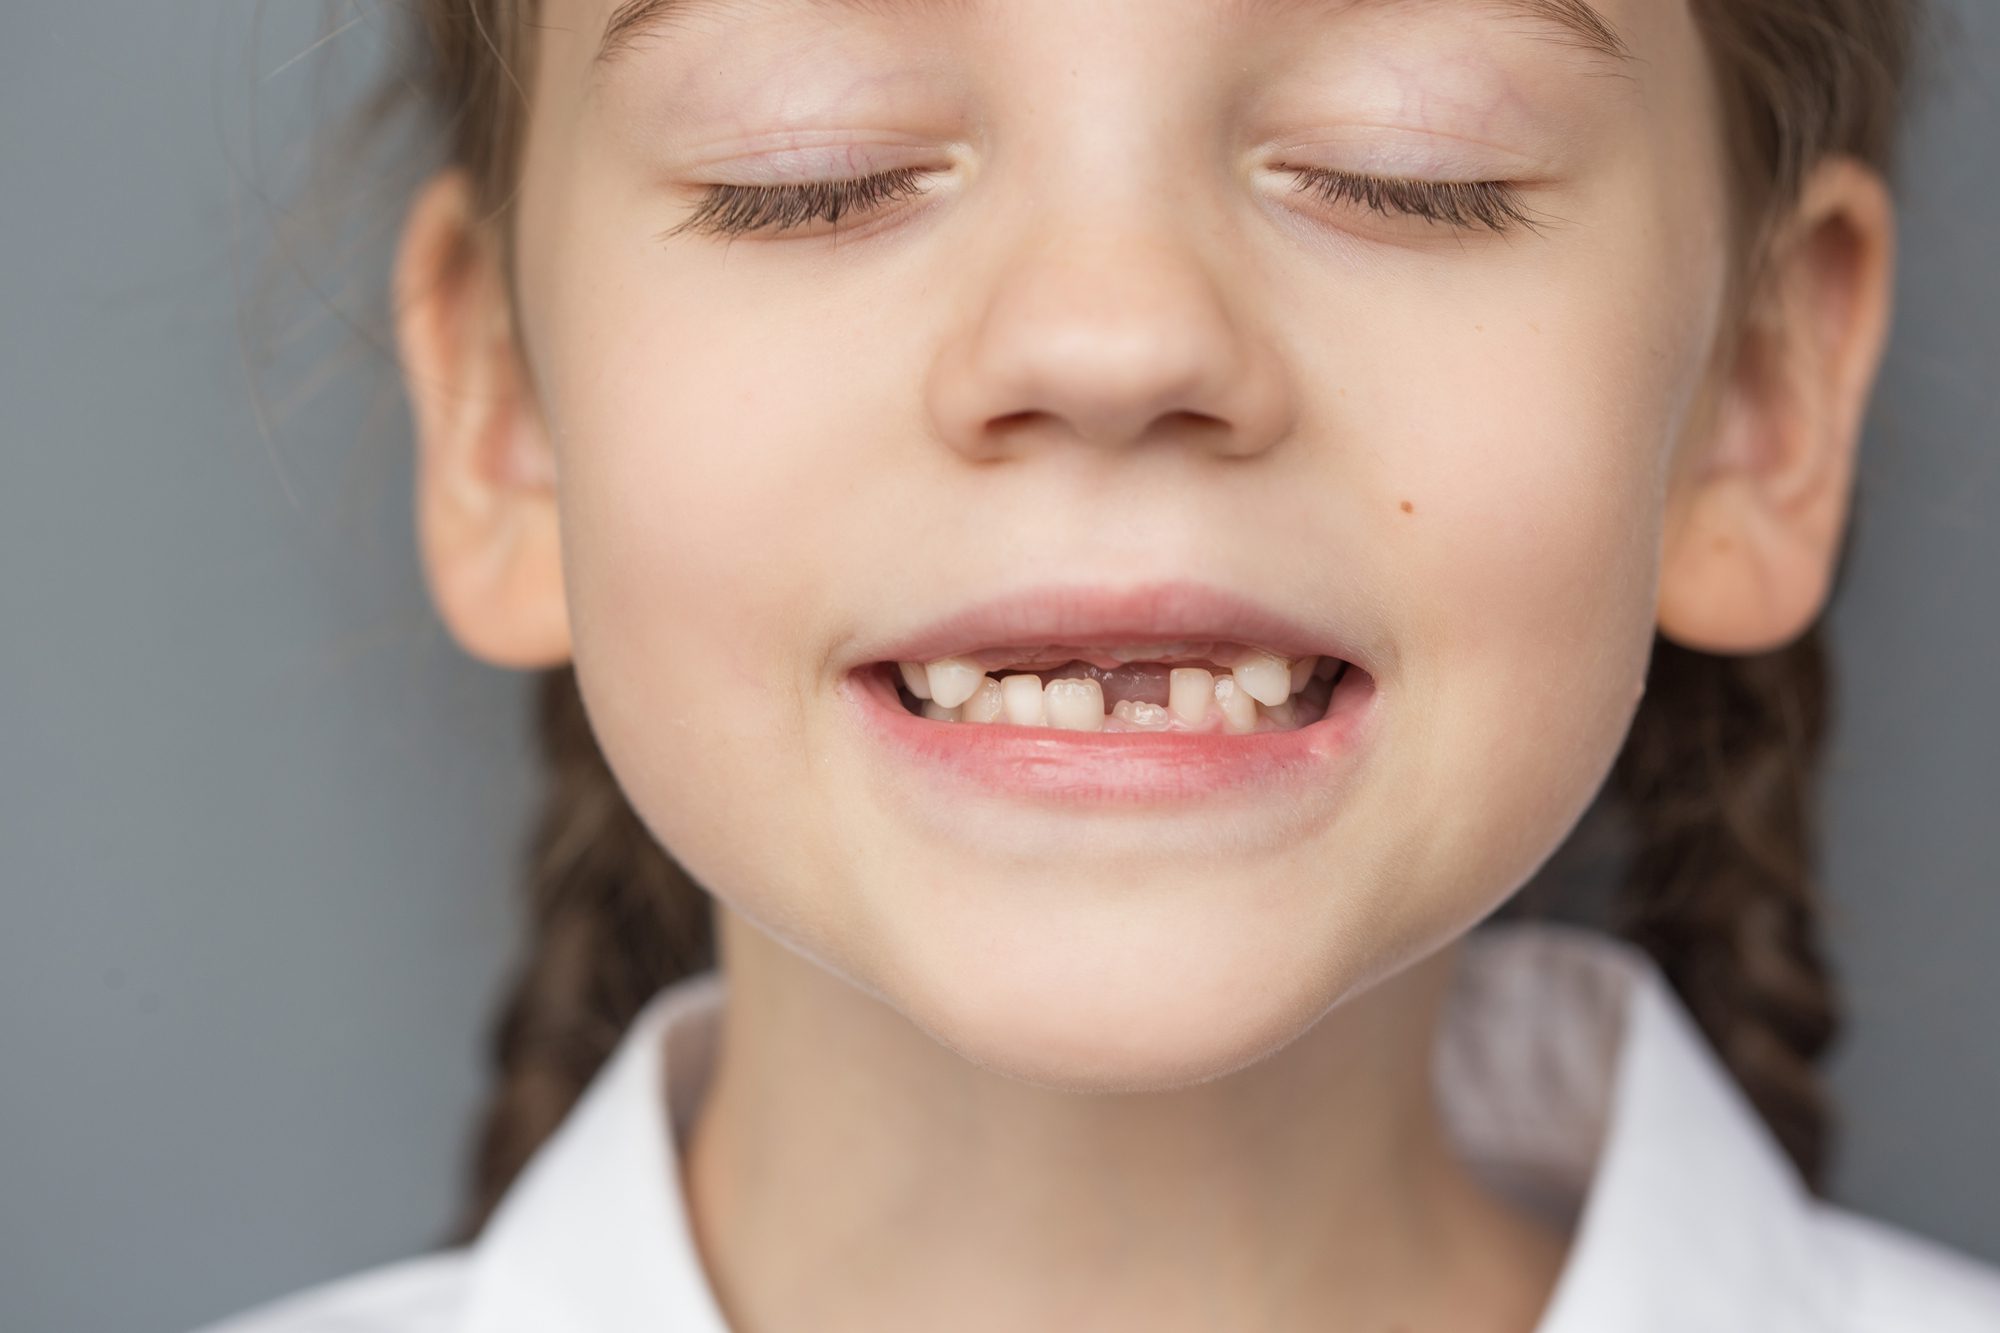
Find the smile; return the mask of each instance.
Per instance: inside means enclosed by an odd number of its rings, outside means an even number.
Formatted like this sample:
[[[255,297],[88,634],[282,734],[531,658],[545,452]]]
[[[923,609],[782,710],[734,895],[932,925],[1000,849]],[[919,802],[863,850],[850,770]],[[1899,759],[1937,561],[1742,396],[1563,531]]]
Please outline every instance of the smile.
[[[907,711],[932,721],[1105,733],[1220,732],[1233,735],[1295,730],[1322,718],[1349,663],[1321,655],[1290,659],[1254,646],[1231,644],[1127,646],[1096,654],[1084,649],[1001,650],[982,656],[948,657],[927,663],[896,662],[900,699]],[[1005,670],[988,668],[987,661],[1008,658]]]
[[[1121,591],[1067,588],[1034,590],[973,608],[900,642],[848,671],[843,689],[859,728],[896,774],[964,792],[1062,805],[1155,805],[1333,781],[1364,750],[1379,708],[1375,677],[1357,657],[1313,648],[1343,647],[1233,595],[1187,583]]]

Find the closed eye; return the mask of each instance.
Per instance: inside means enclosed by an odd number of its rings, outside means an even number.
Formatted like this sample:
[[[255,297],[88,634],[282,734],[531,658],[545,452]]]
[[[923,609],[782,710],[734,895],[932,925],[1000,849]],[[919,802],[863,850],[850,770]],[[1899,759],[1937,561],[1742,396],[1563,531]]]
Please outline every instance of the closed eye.
[[[1299,178],[1295,190],[1310,192],[1329,202],[1356,204],[1385,215],[1417,217],[1463,229],[1485,229],[1501,234],[1516,226],[1539,232],[1538,222],[1523,207],[1517,189],[1500,181],[1446,181],[1374,176],[1320,167],[1286,168]]]
[[[662,235],[663,240],[687,231],[727,236],[763,231],[786,231],[818,221],[836,223],[847,214],[871,212],[896,199],[920,192],[920,181],[925,172],[917,168],[902,168],[856,179],[802,182],[773,186],[716,185],[709,187],[696,211],[686,220]]]
[[[818,222],[836,224],[845,217],[875,212],[898,199],[922,192],[923,169],[910,167],[852,179],[801,182],[772,186],[715,185],[708,187],[696,210],[684,221],[662,234],[662,241],[688,232],[719,236],[789,231]],[[1415,217],[1462,230],[1482,229],[1501,234],[1515,227],[1540,230],[1510,184],[1494,181],[1442,181],[1376,176],[1318,167],[1284,168],[1298,179],[1296,190],[1309,192],[1327,202],[1358,206],[1381,215]]]

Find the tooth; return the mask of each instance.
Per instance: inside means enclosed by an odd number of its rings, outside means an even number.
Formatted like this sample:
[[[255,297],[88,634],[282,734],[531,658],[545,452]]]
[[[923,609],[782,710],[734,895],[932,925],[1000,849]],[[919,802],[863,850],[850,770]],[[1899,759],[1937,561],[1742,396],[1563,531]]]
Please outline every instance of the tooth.
[[[968,658],[946,658],[928,663],[926,668],[931,698],[946,708],[958,707],[973,696],[985,674],[976,662]]]
[[[1043,682],[1034,674],[1016,674],[1003,677],[999,683],[1002,691],[1004,720],[1009,724],[1023,726],[1042,726],[1046,724]]]
[[[923,716],[933,721],[954,722],[961,721],[961,709],[956,707],[947,708],[933,700],[924,702]]]
[[[1207,719],[1210,703],[1214,696],[1214,675],[1203,668],[1174,668],[1169,674],[1169,708],[1173,715],[1192,727],[1200,727]]]
[[[1224,719],[1224,731],[1230,734],[1247,734],[1255,729],[1257,718],[1257,702],[1242,686],[1238,679],[1234,675],[1215,677],[1214,694]]]
[[[1105,719],[1102,688],[1095,679],[1086,677],[1051,680],[1044,692],[1048,724],[1054,728],[1078,731],[1102,731]]]
[[[1290,693],[1295,695],[1301,692],[1311,679],[1317,661],[1317,657],[1304,657],[1291,663],[1289,687]]]
[[[1167,709],[1152,703],[1130,700],[1122,700],[1112,709],[1112,715],[1131,726],[1146,730],[1164,730],[1169,726],[1170,715]]]
[[[898,662],[897,665],[906,686],[919,700],[929,700],[933,697],[924,667],[920,664],[909,662]]]
[[[1272,705],[1283,702],[1290,694],[1291,668],[1284,659],[1267,653],[1258,652],[1243,659],[1232,668],[1232,676],[1255,702]],[[936,679],[934,675],[932,687],[936,688]]]
[[[961,708],[962,720],[969,723],[990,724],[1001,720],[1004,710],[1004,694],[1001,684],[989,677],[982,677],[976,692]]]
[[[1323,655],[1317,659],[1313,672],[1313,677],[1320,679],[1330,679],[1337,674],[1341,659]]]
[[[1259,705],[1259,712],[1272,720],[1278,726],[1287,730],[1298,729],[1297,706],[1295,701],[1289,699],[1277,705]]]

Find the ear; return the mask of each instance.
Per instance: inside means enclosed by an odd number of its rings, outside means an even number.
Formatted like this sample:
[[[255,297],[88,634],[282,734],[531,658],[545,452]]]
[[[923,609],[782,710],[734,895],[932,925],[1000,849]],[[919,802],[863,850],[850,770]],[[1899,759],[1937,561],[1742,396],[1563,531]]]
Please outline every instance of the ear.
[[[397,343],[416,434],[415,506],[420,554],[430,594],[450,633],[469,654],[497,666],[524,669],[558,665],[570,657],[570,637],[561,572],[554,454],[516,339],[498,243],[477,218],[471,181],[455,168],[435,177],[416,198],[405,223],[393,281]]]
[[[1888,333],[1892,300],[1895,237],[1893,204],[1880,174],[1851,157],[1833,157],[1816,166],[1804,183],[1797,206],[1771,242],[1767,282],[1725,364],[1718,366],[1702,433],[1669,498],[1658,615],[1661,633],[1685,647],[1724,655],[1773,651],[1803,634],[1824,610],[1847,522],[1863,418]]]

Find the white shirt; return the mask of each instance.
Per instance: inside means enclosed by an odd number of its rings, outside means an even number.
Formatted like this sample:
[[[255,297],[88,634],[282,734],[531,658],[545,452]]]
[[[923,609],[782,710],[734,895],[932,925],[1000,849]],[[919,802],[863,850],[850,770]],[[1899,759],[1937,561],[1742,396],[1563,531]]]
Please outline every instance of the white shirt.
[[[1814,1199],[1647,955],[1605,934],[1556,923],[1486,922],[1470,935],[1436,1046],[1437,1089],[1448,1133],[1481,1178],[1571,1230],[1570,1252],[1538,1333],[2000,1333],[2000,1270],[1936,1242]],[[710,1072],[725,977],[712,969],[666,987],[643,1009],[580,1101],[518,1177],[483,1234],[470,1246],[400,1261],[294,1294],[200,1333],[728,1333],[690,1234],[678,1154]]]

